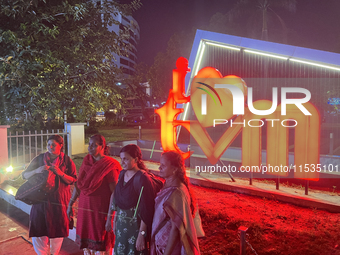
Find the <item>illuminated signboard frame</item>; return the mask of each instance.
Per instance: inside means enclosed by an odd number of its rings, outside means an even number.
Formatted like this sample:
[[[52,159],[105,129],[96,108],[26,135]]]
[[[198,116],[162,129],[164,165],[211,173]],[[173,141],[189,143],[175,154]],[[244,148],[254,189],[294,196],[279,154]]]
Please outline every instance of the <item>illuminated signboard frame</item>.
[[[191,68],[191,73],[186,76],[185,83],[185,88],[186,94],[189,94],[190,88],[190,82],[201,68],[205,67],[201,65],[202,59],[206,57],[206,47],[216,47],[232,51],[242,51],[248,54],[256,54],[282,60],[283,61],[289,61],[316,67],[324,68],[336,71],[340,71],[340,54],[300,47],[276,43],[252,39],[206,31],[201,30],[197,30],[192,49],[189,60],[189,68]],[[188,104],[187,104],[182,115],[180,116],[181,120],[186,120],[188,109]]]
[[[190,88],[189,85],[193,78],[204,66],[200,65],[205,56],[205,50],[207,46],[212,47],[217,47],[232,51],[242,51],[246,54],[254,54],[271,58],[273,58],[285,61],[297,62],[301,64],[314,66],[316,67],[325,68],[336,71],[340,71],[340,66],[337,65],[340,63],[340,58],[338,54],[331,53],[286,45],[261,41],[250,39],[202,31],[198,30],[194,43],[189,63],[192,71],[190,75],[187,75],[185,84],[186,86],[187,96]],[[187,111],[189,104],[186,104],[184,110],[178,111],[178,113],[183,112],[177,122],[181,122],[182,125],[178,123],[179,127],[187,125]],[[175,100],[175,105],[179,104],[182,102]],[[188,101],[184,101],[181,103],[185,103]],[[180,135],[178,131],[176,135]]]
[[[215,144],[205,128],[215,124],[215,119],[211,119],[217,111],[223,115],[217,114],[217,117],[223,116],[229,119],[235,115],[235,100],[241,100],[241,104],[244,104],[244,97],[237,98],[233,95],[233,101],[227,93],[223,90],[228,87],[233,91],[240,89],[239,93],[245,93],[246,85],[242,79],[233,75],[223,77],[219,71],[211,67],[207,67],[200,70],[195,77],[195,85],[190,96],[184,96],[184,78],[190,70],[187,59],[180,57],[176,63],[176,67],[173,71],[173,87],[169,92],[168,100],[163,106],[155,111],[160,117],[161,123],[161,143],[164,151],[175,150],[181,153],[185,159],[191,155],[192,151],[182,152],[178,149],[176,138],[177,126],[182,126],[188,130],[204,152],[211,164],[215,164],[242,130],[242,161],[243,167],[262,167],[261,160],[261,125],[248,127],[230,126]],[[320,166],[320,118],[317,108],[312,104],[308,102],[310,98],[310,91],[309,98],[295,100],[302,101],[303,105],[290,102],[287,108],[287,114],[280,116],[281,110],[286,108],[282,98],[282,105],[270,113],[264,114],[271,106],[271,102],[267,100],[258,100],[253,103],[256,109],[261,109],[266,111],[254,114],[248,106],[244,115],[237,115],[236,122],[262,121],[263,118],[270,121],[278,120],[285,122],[282,118],[286,115],[289,119],[301,124],[295,128],[295,164],[301,168],[306,165],[314,167]],[[267,132],[267,141],[267,162],[270,175],[287,176],[289,172],[283,169],[288,168],[288,126],[277,128],[272,125]],[[202,84],[212,89],[218,97],[222,107],[222,99],[224,103],[224,108],[214,106],[208,118],[205,111],[201,110]],[[177,120],[177,116],[184,110],[177,108],[178,104],[191,102],[198,120]],[[318,181],[319,177],[319,171],[294,171],[295,178]],[[210,86],[215,86],[216,90],[223,89],[218,92]],[[216,86],[215,82],[221,82]],[[302,110],[306,107],[305,112]],[[276,170],[281,167],[280,171]]]

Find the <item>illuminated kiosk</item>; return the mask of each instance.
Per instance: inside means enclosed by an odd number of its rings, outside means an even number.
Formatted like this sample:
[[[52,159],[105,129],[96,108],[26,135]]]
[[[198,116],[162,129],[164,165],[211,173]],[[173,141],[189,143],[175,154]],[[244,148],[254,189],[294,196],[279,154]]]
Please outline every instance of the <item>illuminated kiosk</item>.
[[[340,55],[333,53],[280,44],[198,30],[194,42],[189,61],[190,72],[186,75],[186,95],[190,95],[190,85],[194,77],[202,68],[210,66],[219,70],[223,76],[228,75],[236,75],[244,79],[248,86],[253,88],[254,101],[259,99],[272,101],[272,88],[297,87],[308,89],[312,95],[310,102],[321,112],[321,118],[324,122],[321,128],[321,142],[317,149],[321,151],[320,166],[324,167],[325,172],[338,169],[339,165],[339,156],[326,155],[330,152],[339,154],[339,130],[337,126],[340,122],[339,115],[332,114],[332,100],[336,102],[336,98],[331,98],[327,92],[335,89],[339,86],[340,64]],[[241,144],[241,136],[237,136],[233,143],[220,157],[221,161],[241,164],[242,159]],[[190,139],[191,149],[194,153],[190,162],[192,167],[207,163],[202,150],[202,146],[198,146],[195,139]],[[302,139],[298,144],[294,144],[294,129],[290,128],[289,133],[289,145],[283,150],[299,152],[302,147],[308,148],[308,143],[303,144]],[[256,163],[265,165],[268,161],[265,147],[268,142],[263,135],[260,144],[255,145],[259,148],[257,152],[261,161]],[[190,103],[185,105],[181,120],[192,120],[196,117]],[[223,132],[215,129],[213,131],[206,129],[213,141],[217,141]],[[288,165],[294,165],[294,153],[290,152],[287,156]],[[188,140],[182,139],[182,130],[179,134],[179,142]],[[318,180],[317,174],[309,179]],[[299,98],[301,95],[293,93],[293,97]],[[308,136],[312,141],[318,137]],[[295,177],[306,179],[306,177],[295,175]],[[311,123],[304,123],[307,127]],[[257,136],[261,137],[261,131]],[[307,143],[307,137],[303,140]]]

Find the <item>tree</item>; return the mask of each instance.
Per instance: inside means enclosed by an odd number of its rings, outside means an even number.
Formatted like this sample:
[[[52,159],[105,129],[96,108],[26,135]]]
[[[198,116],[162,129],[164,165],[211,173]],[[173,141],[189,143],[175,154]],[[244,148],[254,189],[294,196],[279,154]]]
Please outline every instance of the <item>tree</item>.
[[[287,28],[283,20],[279,14],[273,10],[280,9],[285,9],[291,12],[296,12],[296,0],[238,0],[234,6],[228,13],[229,19],[234,20],[238,18],[249,17],[249,24],[254,24],[259,25],[259,22],[261,22],[261,39],[268,41],[268,28],[269,20],[274,20],[273,16],[278,20],[282,27],[284,35],[283,36],[283,41],[286,42],[287,38]],[[252,25],[251,27],[251,31],[256,31]],[[252,37],[257,37],[254,33]]]
[[[147,78],[147,74],[149,69],[148,65],[142,62],[135,66],[135,74],[126,78],[123,83],[127,86],[125,92],[127,96],[131,96],[137,99],[141,108],[142,113],[145,119],[149,119],[149,117],[145,110],[145,106],[147,105],[147,101],[151,99],[146,90],[146,87],[142,84],[148,82]]]
[[[237,35],[241,36],[242,35],[241,31],[241,27],[240,24],[236,23],[232,20],[229,19],[228,15],[218,12],[213,15],[210,19],[208,26],[204,26],[200,29],[205,30],[220,33],[228,34],[233,35]]]
[[[113,63],[113,54],[126,55],[130,46],[123,41],[128,41],[130,35],[128,30],[120,30],[117,34],[108,27],[119,24],[114,17],[120,13],[124,15],[129,15],[140,6],[139,0],[135,0],[129,4],[122,4],[109,0],[94,1],[84,0],[0,0],[0,17],[1,21],[0,30],[0,79],[1,103],[0,110],[2,114],[1,124],[17,118],[21,119],[24,114],[30,121],[36,121],[47,116],[53,117],[66,111],[75,116],[77,120],[84,120],[100,109],[113,105],[120,108],[120,91],[115,85],[120,70]]]
[[[184,57],[189,58],[190,53],[194,37],[194,30],[190,33],[175,33],[170,39],[167,47],[166,52],[159,52],[156,56],[154,62],[150,68],[147,77],[149,81],[152,91],[152,96],[156,98],[159,105],[162,101],[166,101],[168,95],[168,91],[172,88],[172,71],[176,66],[176,61],[180,56]]]
[[[176,62],[179,57],[184,57],[189,59],[192,46],[196,31],[195,27],[188,31],[184,31],[176,33],[169,39],[166,50],[163,52],[158,52],[154,60],[154,63],[150,66],[147,77],[152,90],[152,97],[156,97],[156,103],[160,105],[160,103],[167,100],[169,90],[172,88],[172,71],[176,66]],[[198,28],[200,29],[222,33],[235,34],[239,33],[239,25],[231,21],[229,21],[227,16],[220,13],[217,13],[212,16],[208,24]]]

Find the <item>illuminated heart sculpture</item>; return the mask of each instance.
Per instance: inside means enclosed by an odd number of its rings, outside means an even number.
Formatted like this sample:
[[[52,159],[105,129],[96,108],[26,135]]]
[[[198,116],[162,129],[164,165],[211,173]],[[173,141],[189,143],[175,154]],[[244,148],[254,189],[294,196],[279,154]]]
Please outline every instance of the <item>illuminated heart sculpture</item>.
[[[288,158],[289,137],[288,126],[284,126],[282,122],[294,120],[300,124],[295,128],[295,140],[294,165],[303,166],[307,172],[294,173],[295,177],[310,180],[318,180],[318,172],[308,170],[320,164],[320,120],[318,109],[309,102],[303,105],[313,116],[305,115],[297,105],[288,105],[286,114],[281,116],[281,105],[271,115],[259,115],[251,111],[248,107],[244,106],[247,95],[247,86],[241,78],[233,75],[222,77],[221,73],[213,68],[207,67],[199,71],[191,85],[191,97],[184,95],[184,82],[185,76],[190,70],[187,59],[179,58],[176,64],[177,68],[173,70],[173,89],[170,90],[168,99],[164,106],[154,111],[160,116],[161,124],[161,139],[163,151],[178,151],[186,160],[194,151],[182,152],[177,145],[177,126],[183,126],[196,141],[211,164],[215,165],[237,136],[242,132],[242,166],[262,166],[261,126],[249,125],[264,120],[272,121],[267,123],[267,164],[271,166],[288,166]],[[222,135],[216,142],[212,140],[206,128],[214,125],[214,119],[233,120],[234,125],[228,126]],[[178,115],[184,110],[177,108],[177,104],[189,103],[190,99],[197,120],[179,120]],[[267,100],[253,101],[253,109],[262,110],[270,109],[274,103]],[[268,173],[276,175],[287,176],[287,172],[278,172],[268,169]],[[278,125],[274,126],[274,121],[278,121]],[[237,113],[237,118],[233,112]]]
[[[245,101],[247,94],[247,86],[243,79],[237,76],[231,75],[223,77],[221,73],[216,69],[211,67],[207,67],[200,70],[197,74],[193,80],[191,84],[191,100],[192,106],[198,121],[202,127],[209,127],[213,126],[214,119],[225,119],[229,120],[234,117],[233,112],[233,98],[232,94],[229,89],[223,88],[215,88],[215,84],[225,84],[232,85],[239,88],[243,93]],[[202,95],[206,94],[206,113],[204,114],[202,103]]]

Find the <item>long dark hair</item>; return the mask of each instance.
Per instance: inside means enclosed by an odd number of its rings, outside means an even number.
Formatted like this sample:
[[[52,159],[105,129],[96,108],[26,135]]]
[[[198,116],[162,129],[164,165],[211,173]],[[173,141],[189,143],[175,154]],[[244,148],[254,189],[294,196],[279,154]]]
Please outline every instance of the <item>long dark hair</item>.
[[[109,149],[107,145],[106,146],[106,141],[104,137],[105,136],[103,136],[99,134],[96,134],[90,137],[90,139],[92,139],[96,141],[98,145],[103,146],[104,150],[104,155],[108,155],[109,153]]]
[[[171,166],[175,167],[177,170],[175,173],[175,175],[187,188],[189,192],[191,202],[190,207],[192,215],[194,216],[195,210],[196,200],[194,195],[192,191],[189,187],[189,180],[186,174],[185,163],[184,165],[184,160],[181,154],[176,151],[169,151],[162,153],[163,158],[164,157],[170,162]]]
[[[56,134],[54,135],[49,136],[47,141],[45,142],[48,143],[48,141],[53,140],[59,144],[61,145],[61,149],[60,152],[63,152],[64,143],[64,139],[59,135]]]
[[[124,152],[129,154],[132,158],[137,159],[137,164],[138,168],[143,170],[148,171],[148,170],[145,165],[142,159],[142,153],[140,147],[134,144],[130,144],[125,146],[120,150],[120,153]]]

